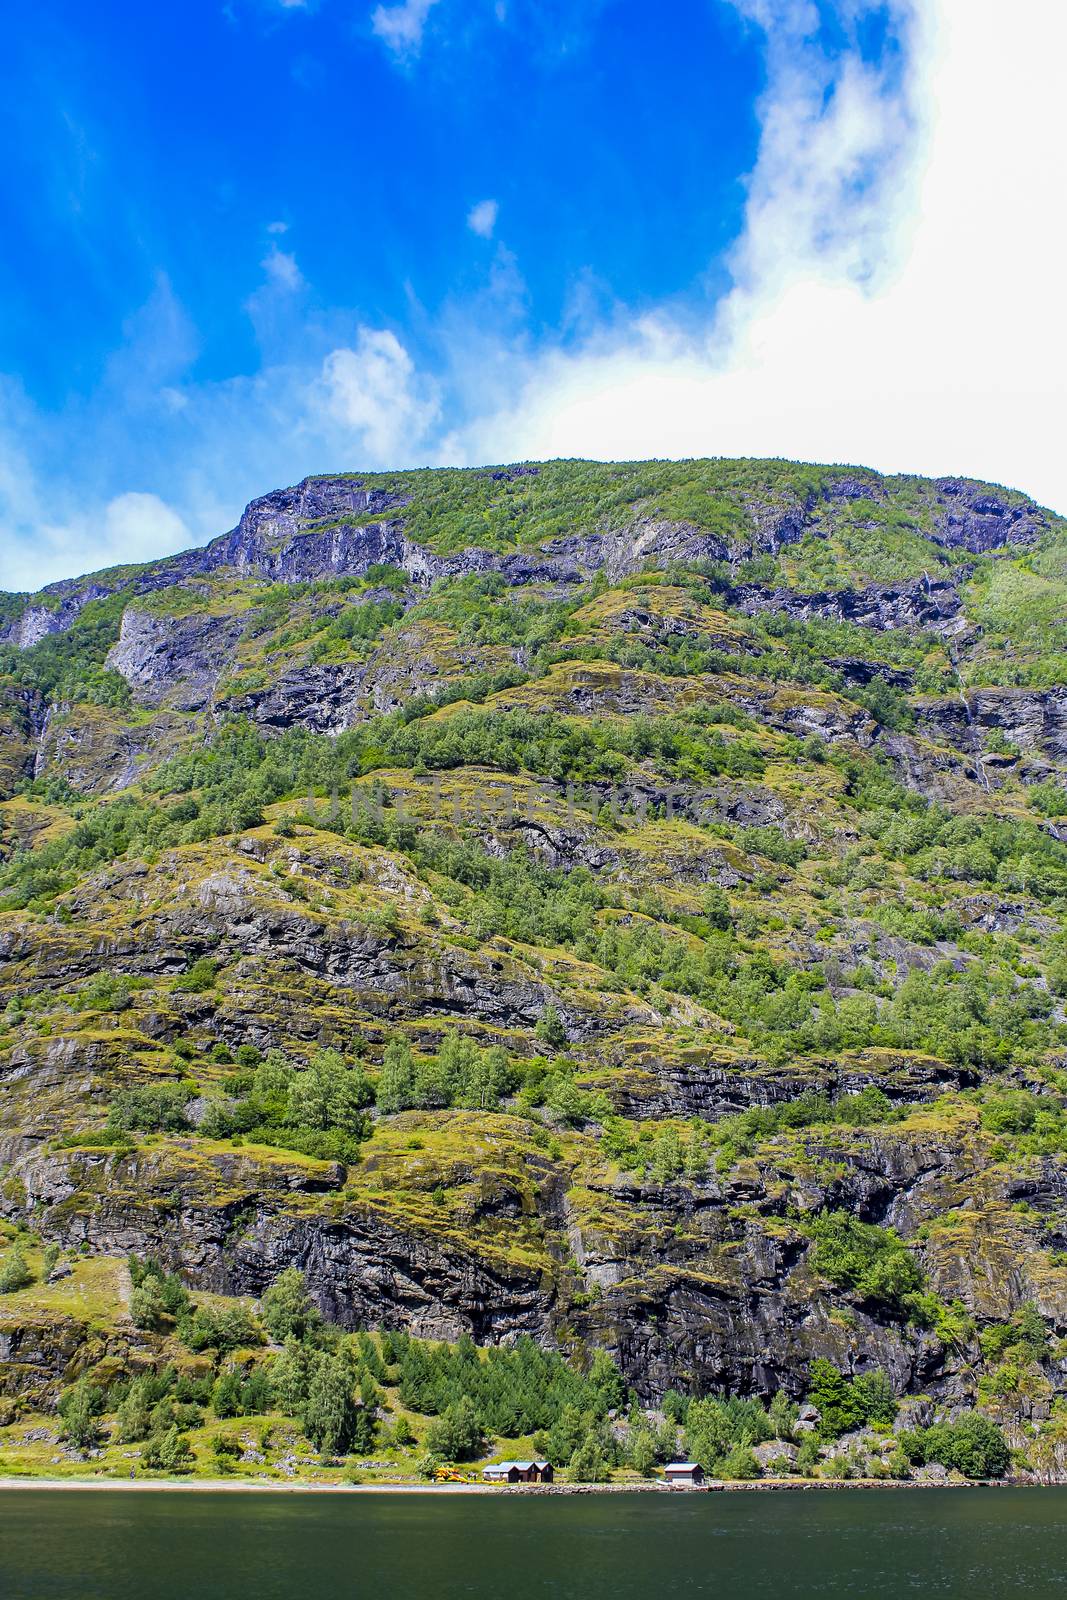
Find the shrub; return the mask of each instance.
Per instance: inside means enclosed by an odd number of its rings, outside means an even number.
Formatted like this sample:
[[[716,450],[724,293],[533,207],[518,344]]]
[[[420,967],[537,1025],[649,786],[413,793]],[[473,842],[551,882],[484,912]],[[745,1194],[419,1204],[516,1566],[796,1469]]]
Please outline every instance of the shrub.
[[[174,1473],[183,1473],[189,1470],[193,1462],[193,1454],[188,1438],[180,1432],[176,1423],[172,1423],[165,1431],[153,1435],[146,1446],[144,1453],[145,1464],[154,1469]]]
[[[698,1462],[706,1473],[719,1474],[725,1459],[738,1447],[746,1448],[773,1438],[772,1425],[761,1403],[756,1400],[706,1398],[691,1402],[685,1411],[685,1446],[688,1457]]]
[[[821,1448],[815,1433],[807,1433],[803,1438],[797,1452],[796,1465],[797,1471],[804,1476],[811,1476],[818,1466],[821,1458]]]
[[[177,1329],[180,1339],[193,1351],[215,1349],[221,1354],[259,1344],[263,1338],[254,1317],[242,1306],[238,1305],[218,1308],[209,1304],[201,1304],[181,1317]]]
[[[206,957],[201,957],[192,963],[187,972],[176,980],[174,987],[181,991],[194,994],[199,994],[207,992],[214,988],[219,969],[216,961]]]
[[[235,1462],[240,1458],[242,1451],[241,1443],[231,1435],[220,1433],[214,1436],[212,1440],[212,1451],[216,1465],[220,1471],[227,1473],[233,1470]]]
[[[971,1411],[954,1423],[936,1423],[925,1429],[911,1430],[901,1436],[901,1448],[913,1464],[937,1463],[972,1478],[993,1478],[1003,1476],[1010,1462],[1010,1451],[1001,1429],[982,1413]]]
[[[1042,1106],[1038,1097],[1027,1091],[1019,1090],[991,1098],[983,1105],[981,1112],[981,1124],[986,1130],[998,1133],[1025,1134],[1032,1130]]]
[[[120,1091],[114,1096],[109,1110],[108,1127],[110,1132],[188,1132],[189,1126],[185,1111],[186,1105],[195,1092],[190,1085],[178,1083],[161,1083]]]
[[[536,1037],[554,1049],[561,1049],[567,1045],[567,1034],[556,1006],[549,1001],[544,1008],[535,1028]]]
[[[746,1445],[736,1445],[722,1461],[719,1468],[719,1476],[729,1480],[751,1480],[761,1476],[761,1469],[757,1460],[750,1447]]]
[[[813,1267],[832,1282],[853,1291],[863,1300],[899,1314],[906,1309],[908,1298],[922,1289],[923,1277],[921,1268],[894,1230],[862,1223],[845,1212],[825,1213],[811,1225],[813,1244],[811,1259]]]
[[[367,1127],[360,1110],[374,1098],[368,1078],[360,1069],[348,1068],[337,1051],[324,1050],[311,1057],[307,1070],[293,1074],[288,1086],[288,1120],[296,1127],[320,1131],[337,1130],[362,1135]]]
[[[33,1281],[33,1276],[25,1257],[21,1243],[16,1242],[0,1264],[0,1294],[15,1292],[30,1285]]]
[[[137,1326],[157,1331],[168,1321],[186,1316],[191,1304],[188,1292],[176,1274],[164,1275],[156,1262],[140,1263],[134,1257],[131,1261],[131,1276],[134,1286],[130,1301],[131,1318]]]
[[[819,1429],[823,1437],[833,1439],[873,1422],[889,1423],[895,1419],[898,1407],[886,1374],[879,1369],[851,1380],[847,1378],[827,1360],[818,1357],[811,1364],[808,1399],[820,1413]]]

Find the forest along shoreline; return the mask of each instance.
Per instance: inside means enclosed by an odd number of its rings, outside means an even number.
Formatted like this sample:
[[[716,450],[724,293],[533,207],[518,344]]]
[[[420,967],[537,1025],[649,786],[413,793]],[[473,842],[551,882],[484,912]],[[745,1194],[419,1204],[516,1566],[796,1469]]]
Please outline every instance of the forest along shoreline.
[[[1067,1487],[1062,1482],[1044,1483],[1007,1479],[932,1481],[870,1479],[808,1480],[715,1481],[699,1486],[676,1488],[662,1482],[644,1482],[532,1485],[507,1485],[476,1483],[388,1483],[370,1484],[289,1482],[212,1479],[4,1477],[0,1474],[0,1491],[13,1490],[161,1492],[323,1494],[414,1494],[438,1496],[463,1495],[537,1497],[600,1494],[654,1494],[673,1498],[715,1492],[746,1493],[864,1489],[899,1490],[1019,1488],[1038,1489]]]

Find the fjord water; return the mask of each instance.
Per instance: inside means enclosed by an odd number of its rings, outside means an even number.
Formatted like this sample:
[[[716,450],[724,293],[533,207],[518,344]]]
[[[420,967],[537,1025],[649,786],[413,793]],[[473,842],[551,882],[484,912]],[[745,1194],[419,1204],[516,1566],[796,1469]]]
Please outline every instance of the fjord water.
[[[1067,1595],[1067,1489],[941,1490],[909,1490],[553,1497],[430,1495],[310,1495],[0,1491],[0,1594],[7,1600],[290,1600],[314,1594],[344,1600],[487,1600],[510,1594],[528,1600],[685,1600],[702,1595],[734,1600],[908,1600],[927,1596],[958,1600]]]

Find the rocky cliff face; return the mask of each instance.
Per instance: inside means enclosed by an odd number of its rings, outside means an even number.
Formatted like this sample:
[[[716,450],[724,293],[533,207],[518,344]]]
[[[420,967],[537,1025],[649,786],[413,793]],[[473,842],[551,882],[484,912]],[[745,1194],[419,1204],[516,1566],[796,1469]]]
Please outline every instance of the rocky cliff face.
[[[1066,822],[1063,524],[1021,496],[980,485],[761,463],[558,464],[483,472],[316,478],[253,502],[230,534],[157,565],[62,584],[9,610],[0,703],[0,1212],[93,1259],[153,1252],[204,1291],[255,1296],[295,1261],[324,1311],[344,1324],[610,1349],[645,1400],[668,1389],[802,1393],[815,1354],[850,1372],[884,1367],[898,1391],[963,1402],[994,1390],[1016,1417],[1041,1419],[1067,1379],[1067,1223]],[[818,1263],[813,1220],[828,1212],[898,1233],[921,1272],[922,1292],[906,1304]],[[10,1333],[0,1377],[71,1367],[73,1322]],[[982,1336],[1032,1303],[1048,1343],[1011,1377]],[[306,1083],[324,1054],[346,1078],[315,1100]]]
[[[359,577],[377,563],[395,564],[419,582],[489,570],[501,571],[509,583],[576,583],[602,569],[617,577],[640,569],[648,560],[705,559],[722,561],[779,552],[815,531],[821,533],[835,506],[892,501],[900,484],[920,481],[836,476],[828,472],[818,492],[790,493],[784,503],[750,494],[738,497],[744,515],[729,535],[716,535],[695,524],[641,516],[605,531],[583,532],[540,542],[521,552],[503,553],[480,547],[475,536],[469,548],[448,558],[406,535],[403,513],[414,494],[351,476],[311,478],[251,502],[234,529],[204,547],[150,565],[52,585],[7,625],[7,637],[23,650],[54,633],[66,631],[86,604],[121,590],[145,594],[225,570],[288,584],[334,577]],[[945,479],[921,484],[921,513],[933,545],[980,554],[1005,546],[1032,547],[1051,530],[1050,515],[1020,496],[1008,496],[971,481]],[[958,608],[947,585],[932,584],[927,573],[921,583],[906,585],[903,593],[870,591],[866,598],[846,601],[845,619],[880,626],[925,625],[930,616],[953,616]],[[780,608],[782,601],[753,590],[737,598],[739,606]],[[826,597],[814,596],[809,604],[816,608]]]

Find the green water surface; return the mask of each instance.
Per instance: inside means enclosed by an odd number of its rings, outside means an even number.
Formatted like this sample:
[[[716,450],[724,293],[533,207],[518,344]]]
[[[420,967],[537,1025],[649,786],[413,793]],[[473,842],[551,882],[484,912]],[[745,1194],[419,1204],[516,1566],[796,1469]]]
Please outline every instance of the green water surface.
[[[1067,1489],[936,1489],[550,1497],[427,1495],[278,1496],[269,1494],[0,1491],[0,1600],[451,1600],[688,1600],[701,1595],[741,1600],[885,1600],[982,1600],[1067,1596]]]

